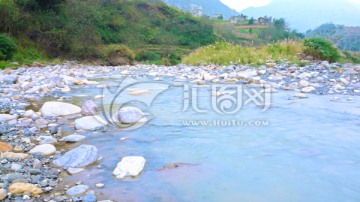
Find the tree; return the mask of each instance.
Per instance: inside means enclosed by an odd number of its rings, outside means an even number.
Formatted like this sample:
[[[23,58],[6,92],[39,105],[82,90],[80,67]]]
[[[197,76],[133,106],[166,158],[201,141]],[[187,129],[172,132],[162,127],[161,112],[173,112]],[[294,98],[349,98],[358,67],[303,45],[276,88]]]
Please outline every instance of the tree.
[[[249,25],[253,25],[255,21],[253,17],[252,16],[248,22]]]
[[[16,24],[19,18],[19,10],[13,0],[0,0],[0,32],[4,32],[11,33],[13,28]]]

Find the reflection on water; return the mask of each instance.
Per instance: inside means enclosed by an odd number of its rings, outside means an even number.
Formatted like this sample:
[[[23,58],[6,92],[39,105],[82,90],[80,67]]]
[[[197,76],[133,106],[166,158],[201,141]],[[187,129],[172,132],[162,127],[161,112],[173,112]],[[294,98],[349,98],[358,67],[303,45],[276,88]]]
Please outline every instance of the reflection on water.
[[[75,182],[81,180],[97,192],[101,199],[112,199],[118,201],[247,201],[253,202],[272,201],[282,202],[295,201],[360,201],[360,124],[359,120],[360,104],[358,96],[349,102],[344,96],[337,102],[330,101],[331,96],[321,96],[311,95],[307,100],[289,99],[293,93],[289,92],[280,92],[273,95],[273,106],[263,114],[256,106],[244,106],[240,113],[231,116],[221,115],[211,112],[202,114],[192,111],[182,112],[183,96],[182,87],[172,87],[157,98],[148,112],[155,117],[146,125],[134,131],[123,131],[111,127],[105,132],[86,132],[87,140],[78,144],[92,144],[98,148],[102,157],[100,162],[87,168],[84,172],[65,178],[64,184]],[[145,169],[141,176],[136,180],[121,181],[112,177],[112,172],[121,158],[129,155],[143,155],[147,161]],[[269,122],[269,127],[219,127],[183,126],[183,120],[215,120],[225,120],[233,119],[246,121],[257,120],[265,120]],[[101,94],[101,90],[91,87],[79,88],[71,95],[75,97],[68,101],[80,105],[82,100]],[[196,164],[199,166],[184,166],[163,171],[157,171],[166,164],[175,162]],[[202,104],[207,105],[212,97],[202,94]],[[100,189],[95,187],[95,183],[104,183],[106,188]],[[79,146],[74,144],[67,147]],[[112,84],[117,80],[110,80]],[[100,104],[100,100],[95,100]]]

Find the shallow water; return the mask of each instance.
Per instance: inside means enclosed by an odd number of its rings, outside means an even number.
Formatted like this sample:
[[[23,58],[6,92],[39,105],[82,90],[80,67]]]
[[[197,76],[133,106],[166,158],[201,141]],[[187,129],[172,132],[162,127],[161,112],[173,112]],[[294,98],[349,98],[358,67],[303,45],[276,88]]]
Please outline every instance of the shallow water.
[[[111,126],[106,132],[89,132],[84,134],[89,138],[80,143],[66,146],[72,148],[82,144],[90,144],[96,146],[103,158],[100,162],[88,167],[84,172],[66,177],[63,184],[68,184],[81,180],[98,193],[100,199],[111,199],[117,201],[247,201],[251,202],[274,201],[278,202],[299,201],[360,201],[360,98],[354,96],[352,100],[347,100],[348,96],[340,96],[338,101],[329,101],[334,96],[325,96],[309,95],[309,99],[291,99],[294,92],[275,92],[272,97],[272,107],[265,112],[261,112],[261,108],[251,105],[244,106],[237,115],[222,115],[211,111],[207,113],[197,113],[192,110],[183,113],[183,87],[172,87],[157,97],[150,109],[142,108],[155,117],[144,126],[134,131],[123,131]],[[147,161],[145,169],[139,178],[123,181],[112,178],[112,172],[123,156],[138,155],[144,156]],[[268,126],[217,127],[203,126],[184,126],[183,122],[191,120],[215,120],[268,121]],[[78,104],[83,100],[101,94],[101,89],[87,86],[78,88],[71,95],[75,97],[66,101]],[[165,165],[172,162],[195,164],[174,169],[158,171]],[[208,109],[211,97],[206,89],[200,95],[201,106]],[[100,189],[95,187],[95,183],[104,183],[106,188]],[[119,78],[101,82],[116,84]],[[129,139],[120,140],[125,137]]]

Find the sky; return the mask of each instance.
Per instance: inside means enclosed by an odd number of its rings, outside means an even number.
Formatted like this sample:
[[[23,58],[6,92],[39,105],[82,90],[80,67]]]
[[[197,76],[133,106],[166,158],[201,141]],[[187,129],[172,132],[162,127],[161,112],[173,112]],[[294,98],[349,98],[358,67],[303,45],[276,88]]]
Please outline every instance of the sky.
[[[246,8],[251,7],[257,7],[264,6],[270,3],[272,1],[270,0],[221,0],[223,3],[234,9],[238,11],[240,11]],[[360,4],[360,0],[346,0],[348,1]],[[292,1],[294,0],[290,0],[288,1]],[[340,1],[342,0],[338,0]]]

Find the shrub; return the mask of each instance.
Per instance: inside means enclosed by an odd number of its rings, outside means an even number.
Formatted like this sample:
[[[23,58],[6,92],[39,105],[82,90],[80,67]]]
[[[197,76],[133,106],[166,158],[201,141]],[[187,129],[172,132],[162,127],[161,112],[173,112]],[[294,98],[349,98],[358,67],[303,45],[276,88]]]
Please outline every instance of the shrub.
[[[340,55],[338,50],[328,41],[324,39],[320,38],[308,38],[310,39],[305,39],[304,42],[305,53],[314,56],[316,59],[327,60],[330,62],[335,62],[340,59]]]
[[[155,52],[151,51],[142,51],[137,54],[136,59],[138,61],[157,61],[161,60],[161,58],[159,54]]]
[[[100,50],[101,51],[99,55],[102,58],[109,64],[107,65],[113,65],[113,66],[130,64],[133,62],[135,55],[133,51],[124,45],[120,45],[112,44],[113,45],[109,45],[101,47]]]
[[[17,47],[15,42],[10,38],[4,35],[0,35],[0,60],[7,60],[11,59],[15,52]]]

